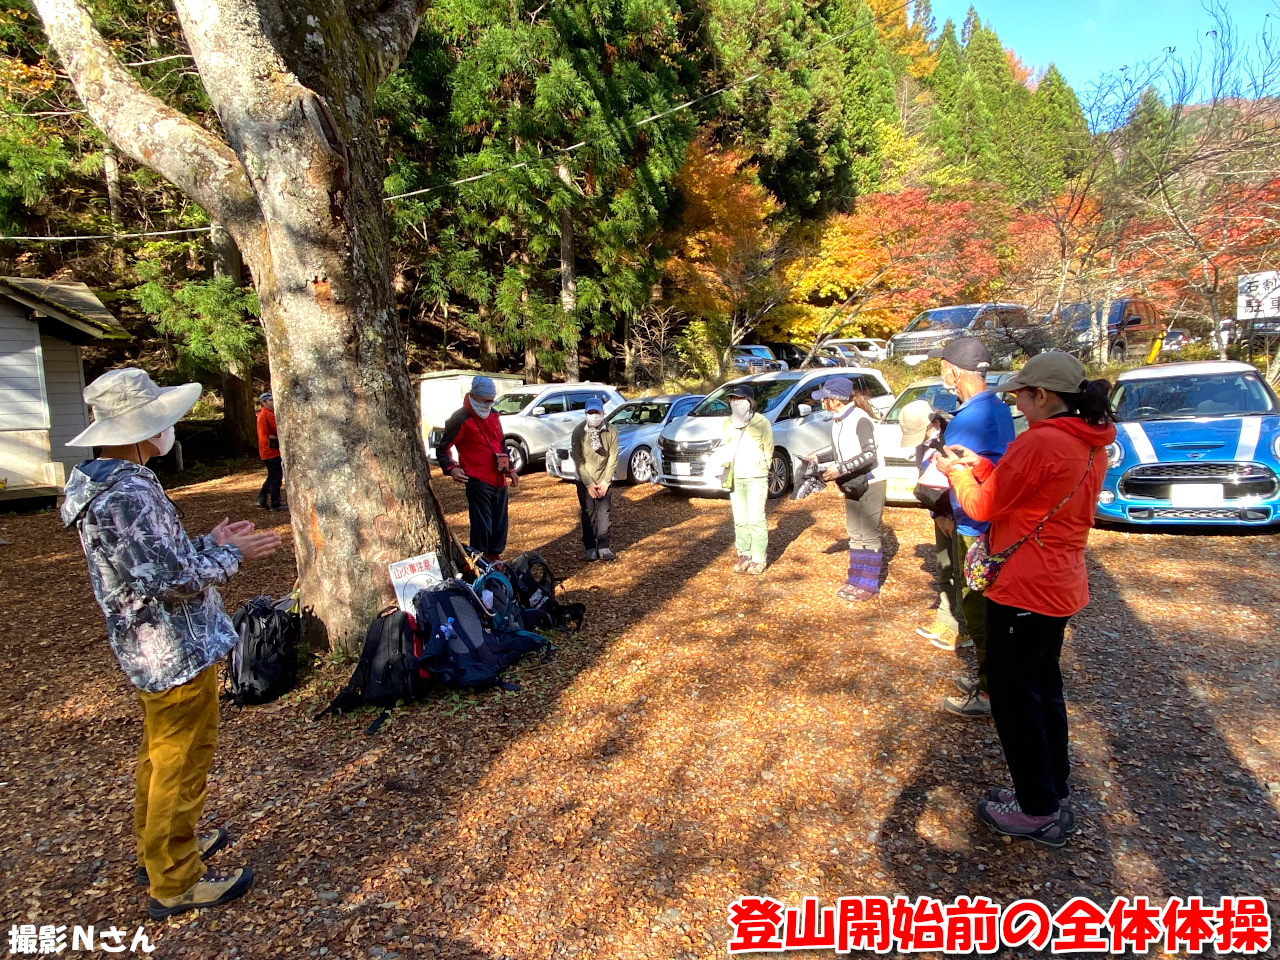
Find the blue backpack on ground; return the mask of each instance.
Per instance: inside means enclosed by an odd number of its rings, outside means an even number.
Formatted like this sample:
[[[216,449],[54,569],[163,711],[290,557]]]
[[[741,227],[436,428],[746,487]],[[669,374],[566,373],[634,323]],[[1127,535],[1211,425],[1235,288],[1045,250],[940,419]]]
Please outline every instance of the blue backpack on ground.
[[[454,688],[483,689],[497,685],[511,690],[516,687],[500,680],[499,673],[528,653],[538,649],[551,650],[549,642],[541,636],[524,629],[510,583],[501,574],[490,572],[477,581],[479,590],[456,578],[422,589],[414,598],[416,621],[422,640],[422,665],[431,673],[433,680]],[[490,592],[493,598],[494,612],[487,609],[481,599],[481,592]]]

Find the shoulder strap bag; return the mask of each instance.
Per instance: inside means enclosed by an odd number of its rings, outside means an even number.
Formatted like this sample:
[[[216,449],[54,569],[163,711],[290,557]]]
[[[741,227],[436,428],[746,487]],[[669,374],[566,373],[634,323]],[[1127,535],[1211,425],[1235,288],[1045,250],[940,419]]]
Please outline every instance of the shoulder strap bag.
[[[968,550],[965,557],[964,572],[966,583],[972,590],[985,591],[997,578],[1004,564],[1021,545],[1034,535],[1037,544],[1041,544],[1040,534],[1046,522],[1070,500],[1090,476],[1097,448],[1091,448],[1086,471],[1077,486],[1043,518],[1035,528],[999,553],[991,554],[989,550],[989,532],[983,532]]]

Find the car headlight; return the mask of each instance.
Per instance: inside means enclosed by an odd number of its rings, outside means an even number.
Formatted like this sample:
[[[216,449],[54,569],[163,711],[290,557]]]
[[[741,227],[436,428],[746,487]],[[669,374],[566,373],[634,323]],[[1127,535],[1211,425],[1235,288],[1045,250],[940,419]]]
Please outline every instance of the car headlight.
[[[1118,443],[1114,442],[1107,445],[1106,450],[1108,469],[1118,467],[1123,461],[1124,457],[1124,450]]]
[[[1277,459],[1280,459],[1280,432],[1278,432],[1272,442],[1272,448]]]
[[[1109,490],[1103,490],[1099,492],[1098,501],[1099,505],[1107,506],[1108,505],[1113,504],[1116,498],[1114,493]]]

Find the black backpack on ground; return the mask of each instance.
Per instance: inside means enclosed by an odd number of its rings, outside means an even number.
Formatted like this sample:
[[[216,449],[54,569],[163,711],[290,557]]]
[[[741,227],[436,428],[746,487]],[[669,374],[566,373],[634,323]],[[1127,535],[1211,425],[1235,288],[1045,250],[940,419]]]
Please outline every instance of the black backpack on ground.
[[[301,631],[300,616],[290,610],[296,601],[291,595],[275,602],[269,596],[256,596],[236,611],[231,621],[239,637],[229,653],[226,669],[231,699],[239,705],[261,704],[273,701],[292,688],[296,682],[298,671],[297,645]]]
[[[532,630],[558,629],[570,634],[580,630],[585,619],[586,606],[581,603],[562,603],[557,596],[558,581],[544,558],[538,553],[531,551],[519,555],[504,564],[522,612],[525,629]]]
[[[429,673],[422,666],[421,647],[412,618],[398,607],[390,606],[379,613],[370,625],[359,661],[347,685],[315,720],[331,713],[346,713],[366,704],[387,707],[394,706],[397,702],[419,699],[429,687]],[[369,732],[374,732],[387,717],[385,713],[374,722]]]
[[[478,689],[501,685],[512,690],[515,686],[502,682],[498,673],[532,650],[550,647],[545,638],[520,627],[501,622],[486,609],[474,589],[460,579],[455,578],[422,589],[414,598],[416,618],[423,641],[423,663],[437,681],[448,687]]]

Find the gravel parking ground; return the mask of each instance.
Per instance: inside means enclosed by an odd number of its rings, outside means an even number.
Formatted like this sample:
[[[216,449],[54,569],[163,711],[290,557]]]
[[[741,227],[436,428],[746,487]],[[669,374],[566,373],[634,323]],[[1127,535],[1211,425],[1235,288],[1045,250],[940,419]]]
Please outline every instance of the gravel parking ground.
[[[259,876],[251,894],[227,908],[156,924],[145,921],[145,891],[133,885],[132,766],[141,724],[132,689],[112,659],[77,539],[49,512],[0,518],[0,669],[0,922],[145,927],[160,957],[702,958],[725,955],[727,904],[747,893],[784,900],[878,894],[1039,899],[1055,907],[1080,894],[1106,907],[1115,895],[1263,895],[1280,905],[1280,657],[1278,536],[1094,531],[1089,561],[1093,603],[1072,623],[1065,656],[1080,831],[1062,851],[996,838],[977,821],[973,804],[987,787],[1007,782],[993,726],[942,715],[936,708],[968,654],[944,654],[914,635],[931,608],[931,531],[924,511],[890,508],[884,520],[889,573],[880,599],[856,608],[833,598],[845,566],[843,512],[835,494],[770,505],[771,565],[763,577],[735,576],[728,503],[639,486],[615,493],[615,564],[581,562],[573,487],[532,474],[513,498],[511,552],[539,549],[588,609],[587,627],[548,662],[527,662],[510,672],[520,691],[440,696],[398,711],[377,736],[365,736],[368,716],[311,719],[345,680],[351,666],[320,659],[291,696],[257,709],[225,706],[206,813],[236,838],[217,864],[251,863]],[[173,490],[193,533],[229,515],[279,524],[288,544],[287,515],[255,513],[256,471]],[[294,579],[290,551],[248,567],[224,594],[229,609],[260,592],[284,593]],[[438,485],[450,519],[465,534],[465,504],[455,484]]]

